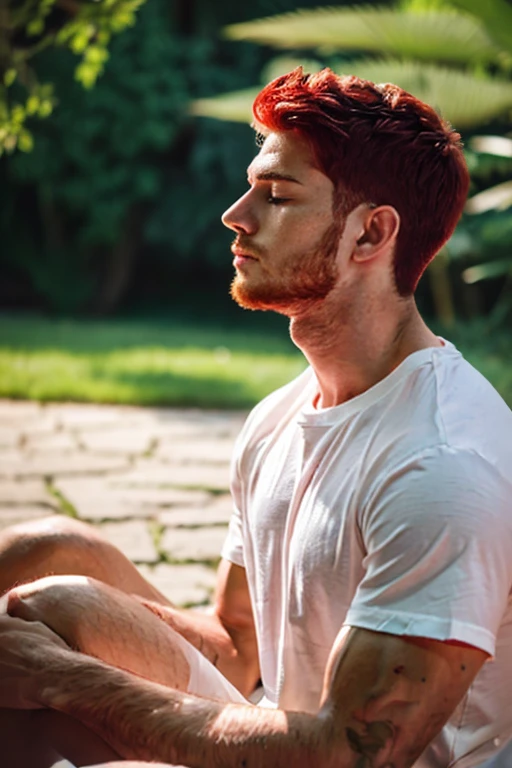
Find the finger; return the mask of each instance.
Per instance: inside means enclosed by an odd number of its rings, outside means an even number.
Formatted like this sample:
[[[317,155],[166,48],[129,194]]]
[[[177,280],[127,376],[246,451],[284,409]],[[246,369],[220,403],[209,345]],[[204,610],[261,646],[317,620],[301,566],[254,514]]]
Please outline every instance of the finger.
[[[7,612],[9,616],[19,618],[28,621],[32,621],[36,620],[35,611],[30,607],[30,602],[23,599],[16,589],[12,589],[7,595]]]
[[[6,615],[0,616],[0,641],[3,637],[5,642],[13,641],[9,639],[15,638],[17,643],[22,642],[24,638],[33,637],[37,637],[41,640],[45,640],[54,645],[70,650],[69,645],[61,637],[45,624],[37,620],[31,621],[30,623],[23,619]]]

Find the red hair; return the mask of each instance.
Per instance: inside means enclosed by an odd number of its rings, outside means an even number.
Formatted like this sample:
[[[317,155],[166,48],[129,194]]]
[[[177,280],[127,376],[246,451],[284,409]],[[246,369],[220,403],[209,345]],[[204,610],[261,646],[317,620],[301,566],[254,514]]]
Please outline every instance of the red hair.
[[[308,76],[299,68],[268,84],[255,99],[253,110],[257,128],[266,132],[296,131],[308,140],[320,168],[335,185],[335,211],[345,216],[357,205],[364,202],[395,207],[401,218],[395,253],[395,279],[398,292],[404,296],[412,294],[425,268],[453,232],[462,212],[469,186],[469,176],[459,135],[432,108],[395,85],[377,85],[353,76],[340,77],[328,69]]]

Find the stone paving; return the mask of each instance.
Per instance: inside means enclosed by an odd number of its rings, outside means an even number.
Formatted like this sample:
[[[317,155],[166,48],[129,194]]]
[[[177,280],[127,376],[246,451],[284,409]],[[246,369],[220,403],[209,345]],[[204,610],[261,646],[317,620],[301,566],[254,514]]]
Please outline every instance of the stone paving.
[[[0,527],[57,513],[70,515],[94,525],[132,560],[147,579],[179,606],[208,605],[214,589],[216,564],[227,529],[231,508],[229,492],[229,461],[234,441],[245,419],[246,413],[98,405],[52,404],[0,400]]]

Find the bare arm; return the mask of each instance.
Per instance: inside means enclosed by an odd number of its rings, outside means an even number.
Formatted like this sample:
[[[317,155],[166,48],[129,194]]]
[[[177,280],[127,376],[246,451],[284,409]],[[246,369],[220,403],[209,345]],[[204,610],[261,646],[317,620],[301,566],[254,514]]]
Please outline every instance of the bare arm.
[[[317,715],[259,709],[255,707],[208,701],[177,692],[110,667],[99,661],[56,647],[45,653],[43,662],[33,644],[29,664],[30,691],[34,691],[34,676],[37,680],[35,703],[68,713],[90,727],[126,759],[157,760],[206,768],[252,768],[295,765],[308,768],[408,768],[440,729],[468,687],[487,655],[483,652],[467,646],[394,636],[354,628],[339,637],[332,652],[326,675],[324,701]]]

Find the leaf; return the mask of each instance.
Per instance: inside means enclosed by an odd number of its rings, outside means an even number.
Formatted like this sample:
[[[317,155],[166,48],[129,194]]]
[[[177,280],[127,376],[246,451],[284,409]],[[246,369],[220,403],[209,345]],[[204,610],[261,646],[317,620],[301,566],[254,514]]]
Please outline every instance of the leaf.
[[[504,259],[506,260],[493,261],[467,268],[462,273],[462,277],[465,283],[472,284],[480,281],[486,279],[497,277],[508,274],[512,274],[512,259]]]
[[[512,206],[512,181],[506,181],[483,191],[470,198],[466,204],[465,211],[470,214],[479,214],[493,209],[498,210],[504,210]]]
[[[28,37],[41,35],[44,30],[44,21],[42,17],[38,17],[29,22],[26,29]]]
[[[261,88],[253,88],[233,92],[215,97],[196,100],[191,105],[189,109],[191,115],[209,117],[221,120],[246,123],[250,123],[252,118],[252,104]]]
[[[26,106],[26,115],[33,115],[39,111],[40,105],[40,98],[36,95],[32,95],[27,99]]]
[[[335,68],[339,74],[353,74],[377,83],[393,82],[434,107],[457,128],[464,129],[479,126],[500,115],[512,106],[512,84],[495,79],[481,79],[470,73],[460,72],[431,64],[422,64],[418,62],[403,62],[390,60],[364,59],[344,63]],[[192,114],[226,120],[250,123],[252,114],[252,104],[259,89],[248,89],[197,101],[191,107]]]
[[[4,80],[4,84],[7,88],[8,87],[13,84],[16,79],[17,75],[17,70],[14,68],[10,68],[5,71],[3,79]]]
[[[281,48],[311,48],[335,50],[376,52],[403,57],[441,62],[470,63],[477,61],[496,61],[499,57],[501,50],[485,31],[483,24],[476,19],[449,9],[426,12],[414,12],[367,6],[356,8],[324,8],[304,10],[226,27],[223,33],[230,39],[251,41]]]
[[[22,129],[19,135],[17,145],[20,150],[24,152],[29,152],[33,149],[34,143],[32,135],[28,130]]]
[[[469,144],[470,147],[477,152],[489,154],[500,157],[512,158],[512,139],[501,136],[475,136],[470,139]]]
[[[500,46],[512,54],[512,8],[506,0],[452,0],[454,6],[471,14],[480,22],[484,25],[490,37]]]
[[[512,83],[493,78],[486,79],[478,77],[469,72],[458,71],[433,64],[422,64],[421,62],[366,59],[349,62],[343,65],[343,73],[350,73],[377,83],[386,82],[394,83],[432,106],[458,129],[468,129],[482,125],[499,116],[512,107]]]

